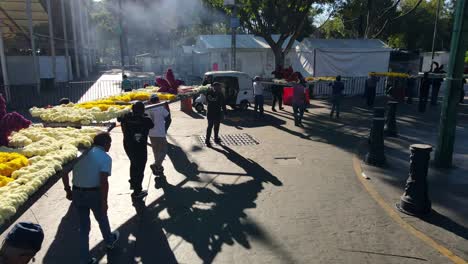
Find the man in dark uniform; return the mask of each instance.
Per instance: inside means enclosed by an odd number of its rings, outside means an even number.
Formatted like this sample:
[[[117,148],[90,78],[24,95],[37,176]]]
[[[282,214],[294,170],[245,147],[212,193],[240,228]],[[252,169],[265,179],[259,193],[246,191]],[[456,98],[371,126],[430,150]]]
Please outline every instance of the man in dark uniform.
[[[432,81],[431,100],[431,105],[433,106],[437,105],[438,97],[441,86],[444,79],[442,78],[433,78]],[[442,65],[439,66],[437,62],[432,63],[436,65],[436,67],[433,71],[433,73],[438,74],[442,74],[446,73],[443,68],[445,67]]]
[[[431,82],[431,81],[429,78],[428,72],[424,72],[423,78],[422,78],[420,86],[419,103],[418,108],[419,112],[423,113],[424,112],[426,111],[426,106],[428,99]]]
[[[276,107],[276,102],[278,102],[279,109],[282,110],[283,110],[282,104],[283,90],[283,86],[279,85],[273,85],[272,88],[273,101],[272,104],[272,111],[276,112],[275,105]],[[282,71],[282,67],[278,65],[276,68],[272,73],[273,74],[275,79],[283,79]]]
[[[205,142],[207,146],[211,146],[210,142],[211,134],[214,127],[214,140],[217,144],[221,143],[219,136],[220,123],[223,116],[227,114],[226,106],[224,100],[224,96],[221,90],[221,83],[216,82],[212,84],[212,88],[207,92],[207,115],[208,125],[206,135],[206,140]]]
[[[154,127],[153,121],[145,114],[145,105],[141,102],[136,102],[132,108],[132,112],[118,119],[121,124],[124,137],[124,141],[123,142],[125,151],[130,160],[130,187],[133,191],[132,197],[137,198],[142,198],[147,195],[147,191],[142,191],[142,183],[144,176],[144,172],[147,160],[147,142],[149,130]]]

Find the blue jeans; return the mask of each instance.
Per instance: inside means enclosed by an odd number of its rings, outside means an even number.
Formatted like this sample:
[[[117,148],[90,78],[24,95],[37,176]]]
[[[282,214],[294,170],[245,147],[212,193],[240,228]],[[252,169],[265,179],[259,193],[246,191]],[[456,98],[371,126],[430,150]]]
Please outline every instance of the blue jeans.
[[[255,105],[254,110],[256,113],[258,108],[260,112],[260,114],[262,114],[264,113],[264,99],[263,95],[255,95]]]
[[[100,230],[104,239],[107,244],[111,244],[113,237],[110,228],[109,222],[107,214],[103,214],[102,209],[101,199],[101,195],[100,191],[83,191],[73,190],[73,204],[77,209],[79,216],[79,229],[80,259],[80,263],[89,263],[91,257],[89,251],[89,243],[90,221],[90,211],[92,211],[97,222],[98,222]]]

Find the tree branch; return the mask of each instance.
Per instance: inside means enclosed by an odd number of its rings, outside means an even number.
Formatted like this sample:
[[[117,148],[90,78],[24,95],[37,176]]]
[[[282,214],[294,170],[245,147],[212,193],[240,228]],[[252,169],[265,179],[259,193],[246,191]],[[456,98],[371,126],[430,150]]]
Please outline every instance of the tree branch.
[[[415,10],[416,10],[419,5],[421,4],[422,0],[419,0],[412,9],[411,9],[405,13],[400,15],[401,16],[394,17],[396,18],[390,19],[393,20],[391,21],[396,20],[405,16],[411,13]]]

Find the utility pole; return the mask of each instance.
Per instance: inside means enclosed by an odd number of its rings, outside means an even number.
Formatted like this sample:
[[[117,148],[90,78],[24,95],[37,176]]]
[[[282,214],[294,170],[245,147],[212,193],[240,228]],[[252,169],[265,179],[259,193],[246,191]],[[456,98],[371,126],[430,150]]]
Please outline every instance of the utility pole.
[[[121,65],[122,77],[123,79],[125,68],[125,53],[124,51],[125,47],[124,43],[125,39],[124,38],[123,19],[122,0],[119,0],[119,18],[120,36],[120,45],[121,61]]]
[[[224,6],[231,8],[232,14],[230,21],[231,33],[231,70],[235,71],[237,69],[236,60],[236,38],[237,28],[239,25],[239,20],[237,16],[238,8],[236,1],[237,0],[224,0]]]
[[[237,13],[237,8],[236,3],[234,3],[233,10],[233,14],[231,20],[231,28],[232,32],[231,43],[232,63],[231,67],[233,71],[237,70],[236,55],[236,51],[237,47],[236,42],[236,37],[238,22]]]
[[[441,3],[442,0],[438,0],[438,3],[437,8],[435,21],[433,33],[432,48],[431,65],[431,71],[433,70],[433,66],[432,62],[434,61],[435,53],[435,44],[437,36],[438,25],[439,17],[440,13]]]
[[[439,129],[439,133],[435,156],[435,164],[439,167],[447,168],[452,166],[452,161],[456,130],[457,108],[463,84],[462,82],[464,66],[464,58],[468,41],[468,3],[464,0],[458,0],[456,3],[452,36],[451,42],[449,66],[447,76],[447,85],[443,101]]]

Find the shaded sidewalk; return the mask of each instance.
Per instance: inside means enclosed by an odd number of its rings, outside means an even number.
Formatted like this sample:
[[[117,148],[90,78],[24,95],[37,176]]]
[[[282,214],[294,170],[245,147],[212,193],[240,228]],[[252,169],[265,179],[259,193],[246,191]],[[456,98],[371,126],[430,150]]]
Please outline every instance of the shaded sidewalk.
[[[368,166],[362,163],[362,167],[367,176],[370,177],[370,181],[387,203],[394,205],[399,202],[401,196],[404,192],[409,170],[410,145],[420,143],[428,144],[433,146],[428,178],[429,197],[432,203],[432,213],[426,216],[418,218],[400,214],[403,219],[417,229],[466,260],[468,259],[468,123],[468,105],[464,104],[459,106],[453,162],[453,169],[440,169],[434,166],[433,162],[439,127],[440,105],[434,107],[428,106],[428,110],[425,114],[417,112],[417,104],[410,105],[399,104],[397,118],[399,133],[399,138],[385,138],[385,152],[388,163],[382,168]],[[365,143],[360,150],[361,157],[367,152]]]

